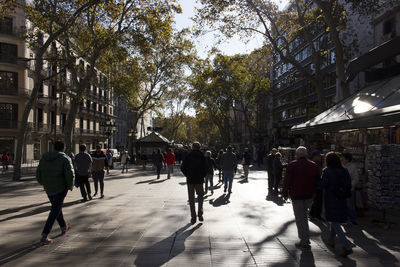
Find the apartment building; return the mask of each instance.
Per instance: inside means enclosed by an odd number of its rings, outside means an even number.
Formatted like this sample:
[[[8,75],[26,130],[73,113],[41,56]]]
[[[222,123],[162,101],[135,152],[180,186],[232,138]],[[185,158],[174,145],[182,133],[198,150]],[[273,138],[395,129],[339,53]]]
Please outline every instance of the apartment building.
[[[274,55],[273,60],[273,69],[271,77],[271,87],[273,91],[273,112],[272,116],[273,126],[273,143],[276,145],[289,146],[300,145],[303,141],[302,136],[294,134],[290,131],[292,126],[305,122],[319,114],[317,98],[316,90],[306,78],[301,76],[295,68],[290,64],[284,64],[278,55]],[[331,41],[328,33],[321,29],[321,31],[316,31],[313,41],[314,45],[317,49],[323,45],[330,50],[325,54],[321,69],[324,103],[324,110],[332,106],[342,99],[342,95],[336,75],[336,69],[334,47]],[[349,12],[349,15],[346,28],[341,33],[342,39],[346,46],[352,48],[348,51],[350,57],[353,58],[363,54],[373,47],[373,34],[372,15],[365,15]],[[312,62],[312,53],[310,45],[299,37],[290,43],[289,53],[295,57],[296,61],[311,71],[315,75],[315,68]],[[353,82],[349,84],[350,89],[350,93],[356,92],[365,86],[365,77],[362,73]],[[343,38],[346,34],[347,38]]]
[[[17,9],[12,14],[0,19],[0,151],[9,153],[13,158],[16,147],[16,137],[19,130],[23,112],[26,104],[32,92],[33,84],[31,64],[28,59],[33,57],[33,53],[28,47],[26,42],[23,38],[23,30],[29,26],[22,9]],[[70,109],[70,100],[67,94],[63,91],[64,85],[69,83],[69,73],[66,71],[43,83],[36,102],[30,113],[28,121],[28,129],[24,147],[23,162],[40,159],[40,155],[50,150],[55,139],[63,139],[64,128],[67,116]],[[91,150],[96,144],[100,144],[104,147],[113,147],[112,138],[115,129],[109,125],[114,125],[116,118],[114,114],[115,110],[114,93],[109,84],[107,75],[97,69],[97,78],[90,86],[89,93],[81,104],[75,122],[73,141],[74,152],[78,151],[79,144],[85,143]],[[57,66],[46,65],[46,72],[50,74],[58,71]],[[78,62],[86,69],[88,64],[82,59]],[[52,49],[58,46],[53,44]]]

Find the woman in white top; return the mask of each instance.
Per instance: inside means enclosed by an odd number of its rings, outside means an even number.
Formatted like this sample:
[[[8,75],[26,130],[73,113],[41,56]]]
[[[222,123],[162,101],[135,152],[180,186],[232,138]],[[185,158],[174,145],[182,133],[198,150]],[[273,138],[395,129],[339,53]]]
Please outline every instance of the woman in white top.
[[[352,187],[351,190],[352,194],[350,198],[347,199],[349,215],[351,221],[354,225],[358,224],[356,220],[356,212],[355,208],[354,199],[355,187],[359,181],[359,177],[358,170],[357,166],[352,162],[352,155],[349,153],[343,153],[342,162],[343,166],[347,169],[351,177],[351,183]]]

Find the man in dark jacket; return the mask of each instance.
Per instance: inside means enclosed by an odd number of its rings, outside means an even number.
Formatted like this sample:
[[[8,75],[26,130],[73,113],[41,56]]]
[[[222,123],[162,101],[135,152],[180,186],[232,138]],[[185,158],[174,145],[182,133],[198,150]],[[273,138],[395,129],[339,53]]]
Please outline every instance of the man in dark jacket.
[[[204,188],[203,190],[204,179],[206,175],[206,161],[204,156],[200,149],[201,146],[199,142],[194,142],[192,146],[192,150],[186,157],[183,162],[181,166],[181,170],[187,179],[188,196],[189,200],[191,215],[191,222],[192,224],[196,223],[196,215],[194,199],[194,194],[196,190],[198,198],[198,216],[200,221],[203,221],[203,210]]]
[[[105,173],[104,168],[108,173],[109,169],[108,162],[107,158],[105,154],[101,149],[101,145],[97,145],[96,147],[96,151],[91,155],[92,159],[92,176],[94,183],[95,192],[93,196],[93,197],[97,195],[98,191],[98,185],[100,182],[100,198],[104,198],[104,179]]]
[[[224,182],[224,191],[225,193],[228,188],[228,194],[232,194],[232,185],[237,164],[237,158],[235,154],[233,153],[232,148],[231,146],[228,146],[227,151],[222,155],[221,160],[221,166],[223,174]]]
[[[73,188],[75,175],[71,160],[64,152],[64,142],[56,141],[54,145],[55,151],[45,153],[42,157],[37,168],[36,179],[43,186],[51,203],[51,209],[48,218],[44,227],[40,241],[42,245],[52,243],[53,239],[47,238],[56,219],[61,228],[62,234],[65,234],[72,225],[66,223],[63,217],[62,206],[67,193],[68,189],[72,191]]]
[[[286,200],[289,195],[292,201],[294,214],[298,231],[298,235],[300,242],[295,244],[297,248],[310,249],[308,217],[308,213],[312,203],[312,199],[315,191],[316,183],[320,176],[320,171],[318,166],[313,162],[307,159],[307,149],[301,145],[296,151],[296,156],[297,160],[293,161],[287,166],[283,190],[283,196]]]
[[[243,164],[244,178],[245,182],[248,182],[248,177],[250,166],[252,159],[251,154],[250,156],[249,149],[247,148],[245,148],[243,155],[242,166]]]
[[[275,182],[274,176],[274,172],[273,163],[275,158],[275,154],[279,151],[275,148],[274,147],[271,151],[271,153],[267,156],[266,160],[266,164],[268,176],[268,189],[269,193],[272,193],[274,185],[274,180]]]

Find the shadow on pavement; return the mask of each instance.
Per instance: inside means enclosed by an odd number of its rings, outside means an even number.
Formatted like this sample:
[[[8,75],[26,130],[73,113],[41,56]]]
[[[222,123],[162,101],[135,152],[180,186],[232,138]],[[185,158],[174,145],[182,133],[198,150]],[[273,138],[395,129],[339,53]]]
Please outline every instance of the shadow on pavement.
[[[143,184],[153,182],[151,181],[155,180],[155,178],[147,180],[137,182],[136,184]]]
[[[302,267],[315,267],[315,262],[313,254],[311,250],[307,251],[308,250],[305,250],[301,252],[299,266]]]
[[[136,259],[134,262],[134,266],[161,266],[180,254],[185,251],[185,240],[194,232],[202,226],[202,224],[197,224],[194,228],[187,230],[192,224],[188,223],[173,234],[160,241],[149,247],[143,249],[139,251]],[[169,245],[168,257],[167,255],[162,256],[157,254],[163,254],[162,252],[166,251]],[[173,239],[171,246],[170,244],[170,240]]]
[[[46,202],[38,203],[24,206],[13,208],[11,208],[3,210],[0,211],[0,215],[4,215],[21,211],[22,210],[39,206],[50,203],[47,200]]]
[[[165,179],[160,180],[160,179],[149,182],[149,184],[153,184],[162,183],[168,180],[167,178]]]
[[[50,202],[45,202],[48,203],[49,203],[49,205],[42,207],[37,208],[31,211],[26,212],[21,214],[8,217],[4,219],[1,219],[0,222],[2,222],[14,219],[27,217],[41,213],[48,212],[50,211]],[[67,202],[63,204],[63,208],[64,208],[78,204],[82,203],[81,200],[75,200],[77,201]]]
[[[0,266],[7,263],[17,259],[24,256],[42,246],[41,245],[39,242],[36,242],[36,243],[17,249],[8,253],[4,255],[0,256]]]
[[[230,203],[230,194],[222,194],[222,195],[215,199],[211,199],[209,200],[209,204],[214,205],[212,206],[216,207]]]

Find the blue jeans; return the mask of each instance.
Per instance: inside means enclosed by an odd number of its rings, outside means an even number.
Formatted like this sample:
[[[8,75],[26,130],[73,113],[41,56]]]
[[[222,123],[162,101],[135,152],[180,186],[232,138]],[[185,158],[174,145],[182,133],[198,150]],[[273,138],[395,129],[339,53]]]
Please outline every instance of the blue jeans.
[[[347,200],[348,214],[352,222],[355,222],[357,218],[356,217],[356,212],[354,203],[354,199],[355,191],[352,191],[351,198],[350,196]]]
[[[124,169],[127,173],[128,169],[128,163],[127,162],[123,164],[122,165],[122,172],[124,172]]]
[[[42,234],[43,237],[47,237],[51,231],[53,225],[56,219],[61,228],[65,228],[66,226],[65,219],[64,221],[62,210],[62,206],[65,198],[67,194],[67,189],[65,189],[65,190],[59,193],[52,195],[48,195],[51,205],[51,209],[44,227]]]
[[[95,194],[98,192],[98,184],[100,181],[100,193],[103,194],[104,188],[104,178],[105,172],[103,171],[93,171],[92,173],[92,177],[94,182]]]
[[[223,172],[224,184],[224,189],[226,190],[228,187],[228,192],[231,193],[232,191],[232,185],[234,176],[234,172],[229,172],[225,171]]]
[[[340,223],[335,222],[331,222],[330,225],[331,230],[330,234],[330,238],[333,242],[337,234],[338,238],[339,236],[339,240],[343,247],[348,248],[350,247],[350,243],[347,239],[342,228]]]

